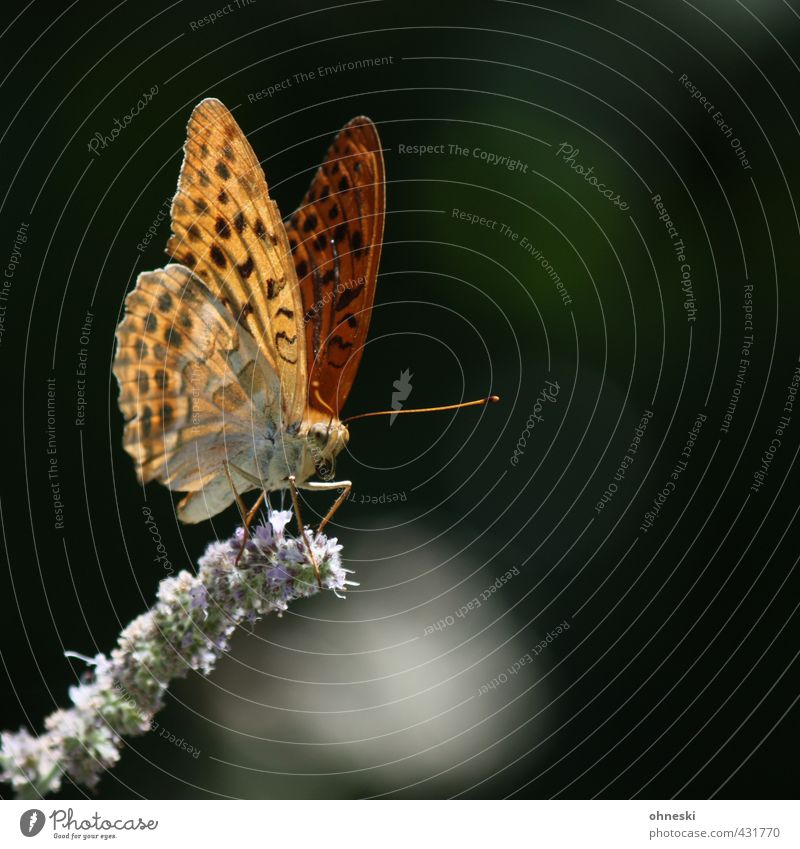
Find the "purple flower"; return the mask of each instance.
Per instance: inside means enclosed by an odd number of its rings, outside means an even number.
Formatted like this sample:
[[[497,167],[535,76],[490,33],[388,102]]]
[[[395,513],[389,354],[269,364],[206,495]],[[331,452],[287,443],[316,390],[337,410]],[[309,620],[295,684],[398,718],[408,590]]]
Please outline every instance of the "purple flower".
[[[276,536],[281,537],[283,536],[285,526],[291,521],[293,515],[291,511],[272,511],[269,516],[269,521]]]
[[[266,572],[266,576],[269,583],[273,586],[291,579],[291,576],[285,566],[279,564],[269,568]]]
[[[267,522],[252,528],[250,539],[242,552],[243,530],[239,527],[229,539],[211,543],[199,561],[197,575],[185,570],[160,582],[157,604],[125,627],[109,657],[101,654],[85,661],[93,665],[93,676],[70,690],[74,707],[54,712],[45,722],[45,731],[36,738],[26,731],[0,734],[0,780],[10,782],[20,795],[38,796],[59,790],[62,775],[91,788],[118,761],[124,735],[142,734],[152,727],[152,718],[161,708],[170,682],[186,675],[190,667],[208,675],[227,648],[235,627],[273,612],[280,617],[292,601],[318,593],[315,565],[319,568],[322,586],[338,595],[348,583],[337,540],[307,533],[306,542],[284,532],[293,515],[288,511],[270,511]],[[205,615],[187,620],[186,609],[203,611]],[[238,568],[232,568],[240,552]]]
[[[254,540],[260,547],[264,548],[271,547],[273,543],[273,532],[271,523],[267,522],[262,522],[252,530]]]
[[[208,605],[208,595],[207,588],[202,584],[198,584],[188,591],[191,599],[190,609],[201,609],[205,611]]]

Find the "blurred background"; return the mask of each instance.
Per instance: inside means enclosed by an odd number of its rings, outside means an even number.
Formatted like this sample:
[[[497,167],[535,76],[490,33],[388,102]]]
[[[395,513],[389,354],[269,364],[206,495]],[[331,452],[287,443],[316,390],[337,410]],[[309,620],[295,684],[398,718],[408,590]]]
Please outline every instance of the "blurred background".
[[[798,106],[800,11],[794,2],[502,2],[414,4],[381,0],[338,4],[245,2],[47,6],[35,0],[7,15],[4,43],[1,352],[5,413],[2,417],[1,727],[39,729],[85,668],[63,653],[109,651],[121,627],[152,604],[163,573],[141,510],[151,509],[174,568],[191,568],[210,540],[228,535],[238,520],[233,509],[198,527],[178,524],[172,494],[156,483],[142,490],[121,444],[122,422],[110,369],[122,304],[138,273],[164,264],[169,225],[163,218],[175,189],[187,119],[198,100],[213,95],[230,107],[260,158],[284,216],[298,204],[335,131],[355,114],[370,115],[381,133],[388,177],[385,242],[370,337],[346,414],[391,408],[393,383],[409,372],[407,407],[443,404],[498,393],[503,403],[486,409],[355,422],[337,471],[355,483],[332,528],[360,585],[344,602],[327,593],[235,635],[231,650],[208,680],[194,674],[174,686],[158,722],[200,753],[194,756],[154,734],[130,740],[119,765],[98,787],[99,797],[729,797],[792,796],[797,788],[797,458],[800,411],[786,404],[798,362]],[[103,148],[89,148],[152,90],[149,103]],[[49,446],[55,445],[64,516],[53,514]],[[330,499],[308,495],[305,516],[325,514]],[[62,797],[82,797],[86,790],[66,785]]]

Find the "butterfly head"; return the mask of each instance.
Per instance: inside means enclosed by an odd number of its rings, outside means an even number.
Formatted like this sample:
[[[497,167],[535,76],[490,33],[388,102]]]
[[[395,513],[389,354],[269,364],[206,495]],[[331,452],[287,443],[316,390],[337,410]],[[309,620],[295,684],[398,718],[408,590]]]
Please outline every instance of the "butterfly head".
[[[303,471],[307,473],[305,477],[317,476],[323,480],[330,480],[334,479],[336,458],[348,443],[349,433],[347,426],[331,415],[329,419],[312,423],[306,430],[304,441],[304,450],[302,459]]]

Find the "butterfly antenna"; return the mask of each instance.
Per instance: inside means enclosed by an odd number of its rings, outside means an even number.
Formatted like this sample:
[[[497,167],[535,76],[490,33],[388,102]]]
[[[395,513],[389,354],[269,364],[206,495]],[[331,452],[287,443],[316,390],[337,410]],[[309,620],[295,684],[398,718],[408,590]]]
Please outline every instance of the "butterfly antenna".
[[[343,420],[343,424],[359,419],[383,415],[393,415],[419,413],[453,410],[473,406],[480,406],[500,402],[500,397],[496,395],[492,395],[486,398],[455,404],[424,408],[397,410],[388,410],[365,413],[349,417]]]

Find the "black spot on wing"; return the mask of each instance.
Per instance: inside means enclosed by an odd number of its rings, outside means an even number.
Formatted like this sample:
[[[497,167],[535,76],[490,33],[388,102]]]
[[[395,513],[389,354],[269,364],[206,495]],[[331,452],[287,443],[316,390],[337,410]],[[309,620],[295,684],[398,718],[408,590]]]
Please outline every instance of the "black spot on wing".
[[[142,433],[146,437],[150,436],[152,428],[152,410],[148,405],[144,405],[141,411],[139,418]]]
[[[341,317],[337,317],[337,324],[340,325],[345,322],[352,328],[357,327],[358,323],[357,317],[352,313],[347,313]]]
[[[181,347],[183,340],[181,333],[175,327],[170,327],[165,330],[164,338],[165,342],[170,346],[177,348]]]
[[[224,254],[217,244],[213,244],[210,249],[210,254],[213,261],[219,268],[225,268],[227,264]]]
[[[267,281],[267,295],[268,299],[274,299],[281,292],[285,285],[285,279],[277,281],[270,277]]]
[[[237,265],[237,270],[239,274],[243,279],[247,279],[252,273],[254,268],[254,262],[252,256],[248,256],[247,260],[243,263]]]
[[[284,331],[280,331],[275,334],[275,340],[276,348],[280,357],[287,363],[294,364],[297,362],[297,357],[292,358],[286,354],[294,351],[294,347],[296,340],[296,336],[290,336]],[[288,345],[289,351],[285,350]]]
[[[343,290],[337,300],[335,307],[336,311],[342,310],[354,301],[361,293],[364,287],[364,283],[362,282],[354,286]]]

